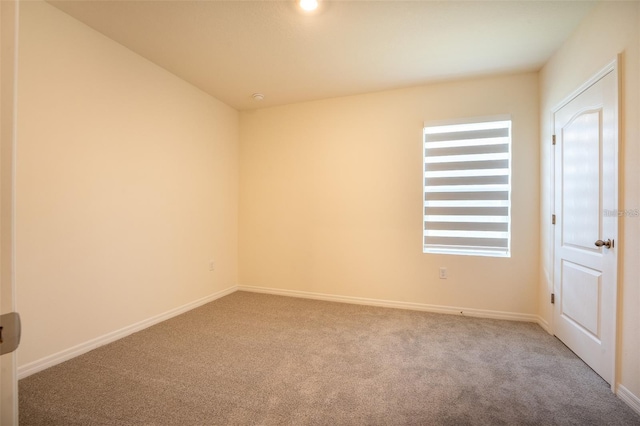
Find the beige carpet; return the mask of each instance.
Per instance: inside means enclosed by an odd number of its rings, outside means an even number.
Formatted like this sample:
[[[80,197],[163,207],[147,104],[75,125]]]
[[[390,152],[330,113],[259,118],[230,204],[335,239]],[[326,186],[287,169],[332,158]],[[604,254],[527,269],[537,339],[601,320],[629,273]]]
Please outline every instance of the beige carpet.
[[[20,381],[20,425],[420,425],[640,425],[640,417],[612,394],[607,384],[555,338],[533,324],[443,315],[238,292]]]

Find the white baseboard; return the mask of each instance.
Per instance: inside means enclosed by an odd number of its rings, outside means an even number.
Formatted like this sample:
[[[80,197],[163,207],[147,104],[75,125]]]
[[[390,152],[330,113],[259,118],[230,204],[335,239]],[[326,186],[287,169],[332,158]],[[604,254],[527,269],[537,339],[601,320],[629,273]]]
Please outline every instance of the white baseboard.
[[[622,385],[618,385],[616,393],[617,396],[637,413],[640,415],[640,398],[634,394]]]
[[[532,322],[538,323],[541,319],[536,315],[499,311],[472,309],[457,307],[385,300],[368,298],[335,295],[302,291],[286,290],[243,285],[236,287],[240,291],[271,294],[285,296],[329,301],[354,304],[394,308],[439,313],[484,318]]]
[[[205,297],[139,322],[80,344],[70,348],[24,365],[17,368],[18,379],[21,379],[90,351],[99,347],[117,340],[188,311],[237,291],[238,287],[234,286]]]
[[[539,316],[536,316],[536,323],[548,333],[551,334],[553,334],[550,327],[549,323],[546,320]]]

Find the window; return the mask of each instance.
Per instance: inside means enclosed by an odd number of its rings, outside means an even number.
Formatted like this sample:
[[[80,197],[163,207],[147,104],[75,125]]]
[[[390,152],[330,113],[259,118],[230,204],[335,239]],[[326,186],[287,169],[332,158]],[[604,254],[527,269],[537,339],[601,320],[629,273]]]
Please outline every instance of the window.
[[[511,121],[509,117],[498,120],[478,120],[461,124],[424,126],[424,197],[423,252],[506,257],[510,257],[510,205]]]

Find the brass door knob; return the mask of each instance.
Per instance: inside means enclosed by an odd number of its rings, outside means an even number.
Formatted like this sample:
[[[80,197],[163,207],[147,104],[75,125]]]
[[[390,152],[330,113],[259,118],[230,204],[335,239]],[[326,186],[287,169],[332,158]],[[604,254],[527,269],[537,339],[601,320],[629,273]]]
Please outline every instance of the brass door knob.
[[[595,242],[595,246],[599,247],[603,247],[603,246],[609,249],[612,247],[612,242],[609,238],[606,242],[600,239]]]

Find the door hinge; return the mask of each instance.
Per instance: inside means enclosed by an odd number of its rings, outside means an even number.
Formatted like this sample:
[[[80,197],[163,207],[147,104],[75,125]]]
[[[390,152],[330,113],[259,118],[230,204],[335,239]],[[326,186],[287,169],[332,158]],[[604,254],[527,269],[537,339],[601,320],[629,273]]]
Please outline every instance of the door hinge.
[[[554,135],[556,134],[552,135],[552,145],[554,145],[555,147],[556,143],[556,135]]]
[[[555,225],[556,223],[556,216],[557,215],[553,214],[552,215],[551,221],[552,225]]]
[[[551,304],[555,304],[555,294],[553,293],[551,293]]]

